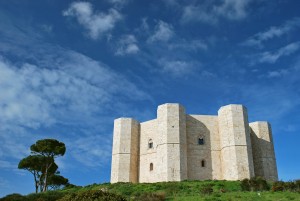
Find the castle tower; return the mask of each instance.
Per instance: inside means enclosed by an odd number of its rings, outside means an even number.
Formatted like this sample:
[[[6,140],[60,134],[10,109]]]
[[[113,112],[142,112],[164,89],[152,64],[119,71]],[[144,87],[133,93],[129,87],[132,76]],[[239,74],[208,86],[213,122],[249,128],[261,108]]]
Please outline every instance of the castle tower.
[[[159,136],[158,143],[157,154],[158,152],[157,159],[161,175],[161,181],[181,181],[187,179],[187,153],[186,130],[186,118],[185,109],[181,105],[177,104],[172,104],[168,103],[159,106],[157,111],[158,129]]]
[[[245,107],[241,105],[228,105],[220,108],[218,112],[219,126],[220,139],[221,157],[222,171],[223,179],[230,180],[240,180],[246,178],[250,178],[254,176],[254,170],[251,143],[247,111]]]
[[[119,118],[114,121],[114,126],[113,145],[112,156],[111,179],[111,183],[122,182],[131,182],[135,183],[138,182],[139,155],[139,130],[140,124],[135,120],[131,118]]]
[[[269,123],[267,122],[254,122],[249,124],[249,125],[251,129],[251,137],[253,153],[254,167],[255,175],[263,177],[267,180],[273,181],[277,181],[278,180],[278,176],[275,156],[273,143],[271,127]]]

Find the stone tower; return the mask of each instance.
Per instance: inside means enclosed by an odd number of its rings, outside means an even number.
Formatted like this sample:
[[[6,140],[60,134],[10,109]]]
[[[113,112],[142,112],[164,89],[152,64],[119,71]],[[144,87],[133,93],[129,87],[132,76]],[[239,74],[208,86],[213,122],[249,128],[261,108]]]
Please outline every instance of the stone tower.
[[[277,175],[277,171],[276,162],[273,143],[271,127],[269,123],[267,122],[252,122],[254,123],[250,123],[251,133],[251,139],[253,147],[253,157],[255,165],[254,167],[255,175],[257,176],[261,176],[267,179],[267,180],[276,181],[278,176]]]
[[[245,107],[241,105],[229,105],[220,108],[218,112],[221,153],[222,173],[222,178],[226,180],[240,180],[246,178],[250,178],[254,176],[254,169],[251,143],[250,134],[247,111]]]
[[[239,180],[256,176],[261,176],[269,180],[274,181],[278,179],[275,155],[271,129],[270,125],[266,122],[255,122],[249,124],[248,120],[247,109],[241,105],[228,105],[220,108],[217,115],[194,115],[186,114],[184,107],[179,104],[172,103],[168,103],[159,106],[157,110],[157,118],[142,123],[130,118],[120,118],[115,120],[114,125],[113,147],[112,152],[111,182],[148,182],[195,180],[214,179]]]
[[[186,118],[185,109],[181,105],[177,104],[165,104],[159,106],[157,112],[158,125],[158,129],[159,137],[157,147],[158,152],[161,153],[157,158],[158,161],[163,161],[160,164],[161,173],[161,177],[162,181],[181,181],[187,179],[187,156],[186,133]]]
[[[131,118],[119,118],[114,121],[114,130],[113,143],[112,158],[111,181],[112,183],[119,182],[138,182],[139,153],[139,123],[135,120]]]

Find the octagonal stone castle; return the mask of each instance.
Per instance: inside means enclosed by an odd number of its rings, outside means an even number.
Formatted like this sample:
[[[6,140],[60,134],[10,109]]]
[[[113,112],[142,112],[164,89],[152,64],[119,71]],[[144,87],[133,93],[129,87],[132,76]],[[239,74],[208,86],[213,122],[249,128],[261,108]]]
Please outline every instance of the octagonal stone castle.
[[[268,180],[275,181],[278,179],[275,156],[270,123],[261,121],[250,123],[248,121],[247,109],[242,105],[228,105],[220,108],[217,115],[190,115],[185,113],[185,109],[180,104],[169,103],[158,106],[157,112],[157,118],[152,120],[140,123],[132,118],[119,118],[114,121],[114,127],[111,176],[111,183],[122,182],[136,182],[147,183],[167,181],[198,180],[239,180],[256,176],[261,176]]]

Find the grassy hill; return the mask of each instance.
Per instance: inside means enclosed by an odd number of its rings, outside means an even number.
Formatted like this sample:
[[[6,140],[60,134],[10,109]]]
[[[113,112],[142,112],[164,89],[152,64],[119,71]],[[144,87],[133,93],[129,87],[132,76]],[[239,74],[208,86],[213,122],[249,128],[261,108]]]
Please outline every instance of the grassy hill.
[[[171,200],[194,201],[198,200],[215,201],[231,201],[264,200],[271,201],[275,200],[286,201],[291,200],[300,201],[300,194],[299,187],[295,186],[294,190],[291,191],[286,188],[289,184],[277,189],[282,191],[273,192],[272,190],[258,191],[243,191],[241,185],[241,181],[184,181],[182,182],[165,182],[149,184],[139,184],[123,183],[111,184],[107,183],[101,184],[95,184],[83,187],[71,187],[60,190],[37,194],[30,194],[26,196],[22,196],[17,194],[10,195],[0,199],[0,201],[52,201],[56,200],[65,201],[79,201],[118,200],[127,200],[152,201]],[[268,187],[272,187],[270,183]]]

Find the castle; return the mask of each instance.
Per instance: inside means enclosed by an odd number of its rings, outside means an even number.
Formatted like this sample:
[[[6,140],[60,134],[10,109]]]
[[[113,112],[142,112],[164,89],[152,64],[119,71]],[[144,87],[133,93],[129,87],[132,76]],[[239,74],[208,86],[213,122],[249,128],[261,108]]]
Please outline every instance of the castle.
[[[132,118],[119,118],[114,121],[114,127],[111,176],[111,183],[122,182],[135,182],[148,183],[166,181],[199,180],[240,180],[257,176],[261,176],[268,180],[275,181],[278,179],[275,155],[274,151],[271,128],[268,122],[258,122],[248,123],[247,109],[242,105],[231,104],[220,108],[217,115],[190,115],[185,113],[185,109],[180,104],[168,103],[158,106],[157,112],[157,118],[152,120],[140,123]]]

